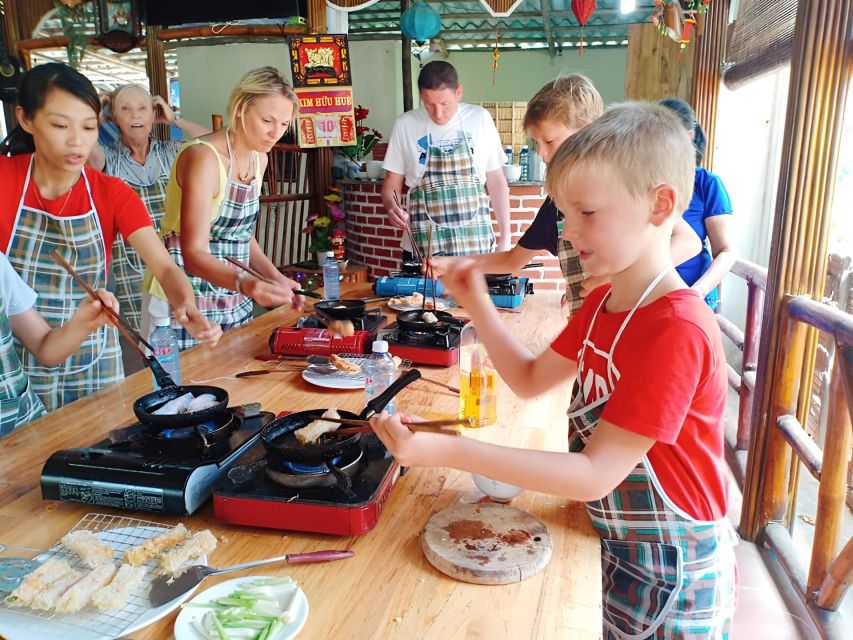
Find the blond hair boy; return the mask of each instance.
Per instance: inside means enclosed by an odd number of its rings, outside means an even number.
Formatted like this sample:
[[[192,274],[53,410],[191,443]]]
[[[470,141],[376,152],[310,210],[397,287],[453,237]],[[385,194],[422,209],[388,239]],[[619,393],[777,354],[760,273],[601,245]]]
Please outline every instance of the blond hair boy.
[[[692,195],[694,154],[690,139],[671,113],[659,106],[633,103],[615,107],[562,145],[551,161],[546,185],[565,217],[563,237],[572,242],[589,275],[610,275],[611,284],[594,290],[548,350],[535,357],[510,334],[486,296],[482,274],[474,269],[454,272],[443,283],[465,307],[503,380],[520,396],[533,397],[568,379],[577,379],[569,412],[569,452],[561,453],[503,447],[478,440],[408,431],[409,417],[383,415],[373,421],[375,431],[402,465],[440,465],[480,474],[512,484],[584,502],[601,540],[604,638],[636,637],[721,639],[728,637],[734,605],[735,567],[731,527],[726,519],[727,495],[723,451],[723,417],[726,395],[725,358],[720,334],[713,314],[694,290],[687,288],[674,269],[670,249],[672,229]]]

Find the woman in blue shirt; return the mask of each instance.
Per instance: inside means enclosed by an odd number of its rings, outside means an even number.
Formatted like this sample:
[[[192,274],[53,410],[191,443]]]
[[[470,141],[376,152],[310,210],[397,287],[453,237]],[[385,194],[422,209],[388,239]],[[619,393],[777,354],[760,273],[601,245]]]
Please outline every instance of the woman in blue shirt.
[[[728,194],[720,178],[699,165],[704,155],[706,141],[704,132],[696,120],[694,110],[683,100],[671,97],[660,100],[659,104],[668,108],[676,114],[691,136],[696,150],[696,166],[693,196],[683,218],[697,234],[702,242],[702,249],[697,255],[677,266],[677,271],[684,281],[703,296],[710,308],[716,310],[720,299],[718,285],[730,270],[735,260],[730,241],[732,205]]]

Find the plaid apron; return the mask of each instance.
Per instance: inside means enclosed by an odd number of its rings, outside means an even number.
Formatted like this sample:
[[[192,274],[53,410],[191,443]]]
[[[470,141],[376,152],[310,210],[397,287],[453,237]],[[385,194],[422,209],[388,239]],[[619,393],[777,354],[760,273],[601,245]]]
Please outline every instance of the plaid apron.
[[[10,433],[15,429],[46,413],[42,403],[31,389],[28,378],[24,371],[20,360],[15,349],[14,341],[6,312],[2,292],[0,292],[0,438]]]
[[[255,171],[251,174],[256,177],[248,185],[232,179],[230,175],[236,165],[231,148],[230,137],[226,135],[231,166],[223,200],[216,218],[211,222],[209,248],[210,254],[232,268],[224,259],[229,256],[249,265],[250,242],[254,235],[259,209],[259,187]],[[246,324],[252,319],[253,305],[252,299],[238,292],[217,286],[199,277],[186,273],[193,286],[198,308],[210,322],[221,325],[223,332]],[[166,248],[180,267],[184,268],[179,233],[169,233],[164,238]],[[181,351],[199,343],[185,329],[173,320],[171,326],[176,330]],[[254,159],[257,164],[257,154]]]
[[[48,254],[57,249],[83,278],[94,288],[103,288],[107,282],[105,241],[85,170],[82,175],[91,205],[89,212],[71,217],[59,217],[24,204],[32,172],[31,160],[18,208],[17,217],[6,253],[9,261],[25,282],[39,294],[33,309],[40,313],[52,328],[57,328],[68,321],[87,294]],[[33,390],[49,412],[124,378],[118,332],[113,326],[105,325],[93,331],[76,352],[58,366],[43,366],[16,340],[16,348]]]
[[[581,296],[581,283],[586,278],[578,252],[575,250],[570,241],[558,238],[558,256],[560,267],[566,281],[565,302],[571,314],[573,314],[581,307],[584,300]]]
[[[145,273],[145,265],[141,258],[122,236],[118,234],[112,248],[111,267],[112,271],[111,286],[119,302],[122,313],[138,331],[141,327],[143,278]],[[162,164],[162,159],[158,157],[162,171],[161,175],[152,185],[137,185],[120,174],[109,173],[122,179],[137,193],[144,204],[159,235],[160,221],[165,212],[166,189],[169,178],[169,168]]]
[[[473,153],[468,144],[467,137],[463,131],[462,140],[454,147],[446,151],[430,145],[427,150],[426,166],[420,182],[409,195],[410,226],[415,242],[424,254],[427,247],[429,229],[432,225],[432,254],[442,252],[446,255],[469,255],[495,252],[496,243],[491,219],[489,198],[481,184],[474,165]]]
[[[735,534],[727,519],[716,521],[697,521],[684,512],[667,497],[648,460],[645,456],[634,470],[606,497],[586,504],[593,524],[601,538],[604,638],[621,640],[653,638],[671,640],[728,639],[734,610],[736,579],[734,549]],[[587,405],[580,387],[576,383],[569,412],[569,451],[582,451],[594,431],[610,393]],[[632,315],[668,269],[655,279],[622,324],[607,355],[609,389],[620,375],[611,361],[614,348]],[[605,295],[591,323],[578,360],[578,371],[583,371],[583,360],[595,318],[606,300]]]

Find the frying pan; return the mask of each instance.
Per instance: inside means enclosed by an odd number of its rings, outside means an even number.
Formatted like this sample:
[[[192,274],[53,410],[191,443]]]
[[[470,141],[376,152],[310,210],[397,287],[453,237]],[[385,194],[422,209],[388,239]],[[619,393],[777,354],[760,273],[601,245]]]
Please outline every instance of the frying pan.
[[[265,448],[273,457],[298,462],[318,463],[341,453],[360,440],[361,433],[341,438],[321,436],[316,443],[302,445],[296,438],[293,432],[308,425],[313,417],[320,416],[328,409],[323,408],[296,412],[276,419],[263,428],[260,436]],[[367,419],[380,412],[403,388],[421,377],[420,370],[412,369],[403,374],[384,391],[370,401],[360,415],[345,411],[339,411],[341,418],[360,419]]]
[[[161,389],[140,397],[133,404],[134,413],[143,424],[163,428],[192,426],[208,420],[223,412],[226,408],[229,400],[228,392],[222,388],[202,385],[178,386],[153,355],[148,355],[146,359]],[[194,397],[204,394],[211,394],[216,398],[217,404],[206,409],[190,413],[163,415],[157,415],[153,412],[168,402],[187,393],[192,393]]]
[[[424,333],[429,333],[445,329],[450,325],[461,325],[462,321],[454,318],[449,312],[434,310],[425,310],[417,309],[398,313],[397,318],[397,324],[402,330]],[[438,322],[434,323],[429,323],[421,320],[422,314],[428,311],[432,313],[438,318]]]
[[[314,306],[314,310],[321,312],[335,319],[342,320],[349,320],[365,316],[365,302],[361,300],[343,300],[335,299],[318,301]]]

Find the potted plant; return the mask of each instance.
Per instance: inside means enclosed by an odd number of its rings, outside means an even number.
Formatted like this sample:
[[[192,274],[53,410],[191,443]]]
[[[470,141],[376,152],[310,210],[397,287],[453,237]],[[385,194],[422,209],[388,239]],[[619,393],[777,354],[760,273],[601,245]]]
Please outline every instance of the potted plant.
[[[315,257],[315,261],[319,267],[323,261],[320,255],[334,250],[332,238],[344,218],[344,212],[340,206],[341,198],[337,193],[331,193],[323,197],[326,203],[327,211],[320,213],[312,213],[308,215],[307,221],[308,225],[302,229],[302,233],[310,234],[311,240],[308,249]]]
[[[356,131],[356,144],[350,146],[340,147],[345,156],[353,162],[359,172],[366,171],[363,164],[364,158],[368,156],[383,136],[380,132],[365,125],[365,121],[370,111],[359,104],[355,109]]]

